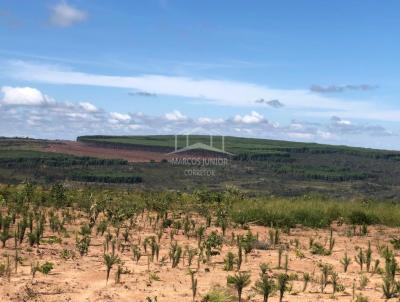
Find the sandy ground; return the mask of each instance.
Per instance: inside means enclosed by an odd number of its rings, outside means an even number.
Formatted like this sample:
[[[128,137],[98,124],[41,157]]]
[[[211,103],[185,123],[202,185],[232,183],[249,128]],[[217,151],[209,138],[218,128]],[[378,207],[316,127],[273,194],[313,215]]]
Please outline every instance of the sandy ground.
[[[59,143],[51,143],[47,146],[42,149],[42,151],[51,152],[61,153],[79,156],[87,156],[100,158],[115,159],[124,159],[130,162],[146,162],[155,161],[159,162],[163,159],[167,159],[169,157],[167,155],[161,152],[148,151],[107,148],[103,147],[92,146],[85,144],[81,142],[69,141],[62,141]]]
[[[103,261],[103,237],[93,235],[89,255],[81,257],[77,254],[75,259],[65,260],[59,256],[62,249],[75,250],[75,232],[80,227],[78,223],[67,227],[69,238],[49,232],[48,226],[46,236],[55,235],[62,238],[62,243],[43,244],[29,252],[25,243],[21,250],[24,265],[19,267],[17,273],[12,272],[10,282],[4,277],[0,278],[0,301],[127,301],[146,301],[147,297],[157,297],[159,302],[191,301],[191,283],[186,260],[173,269],[169,260],[162,267],[158,262],[150,263],[150,272],[159,275],[160,281],[149,280],[148,261],[146,256],[142,256],[138,264],[132,260],[131,250],[116,253],[124,260],[124,266],[131,272],[122,275],[120,284],[116,284],[114,280],[116,267],[112,268],[110,280],[106,286],[106,273]],[[381,288],[382,278],[379,274],[362,272],[370,280],[364,289],[359,289],[360,267],[354,260],[357,247],[367,248],[368,241],[371,241],[373,251],[372,260],[379,258],[382,268],[385,261],[378,255],[377,246],[388,243],[389,237],[399,234],[399,230],[382,227],[370,227],[367,236],[346,237],[346,227],[333,225],[336,243],[331,256],[312,255],[309,250],[309,237],[325,245],[330,231],[301,228],[292,229],[290,235],[282,234],[281,241],[290,245],[288,274],[298,274],[299,281],[293,281],[291,292],[285,294],[284,301],[352,301],[353,281],[356,287],[356,294],[361,293],[371,301],[384,301]],[[202,264],[196,275],[198,280],[198,294],[195,301],[201,301],[202,297],[215,285],[226,287],[226,277],[235,273],[224,271],[223,258],[229,250],[237,254],[237,247],[226,244],[221,255],[213,257],[210,264]],[[345,286],[345,291],[332,296],[332,286],[328,285],[324,294],[320,292],[318,281],[310,283],[306,291],[302,292],[303,283],[302,278],[303,272],[308,272],[317,280],[321,274],[317,263],[330,263],[339,274],[339,282]],[[284,271],[276,268],[278,259],[278,249],[268,250],[254,250],[243,264],[241,270],[251,272],[251,281],[253,286],[259,275],[259,264],[264,262],[270,264],[272,275]],[[33,280],[30,272],[30,264],[37,262],[52,261],[56,266],[47,277],[38,272]],[[149,227],[143,227],[143,222],[138,222],[139,230],[132,231],[130,242],[135,243],[149,235],[155,235]],[[161,239],[160,258],[168,255],[170,244],[168,228]],[[180,245],[198,246],[195,238],[188,239],[181,232],[174,237]],[[9,254],[12,260],[14,253],[13,247],[14,243],[12,239],[7,242],[7,247],[1,250],[0,263],[5,261],[5,255]],[[251,229],[254,234],[259,233],[259,240],[268,240],[268,228],[253,225]],[[254,294],[250,286],[244,290],[244,301],[262,301],[262,296]],[[346,250],[352,260],[348,272],[344,274],[340,260]],[[296,238],[300,241],[300,248],[305,258],[298,258],[293,243]],[[239,229],[229,229],[226,234],[245,232]],[[278,295],[274,294],[269,301],[278,301]],[[192,268],[197,269],[196,256]],[[227,243],[231,235],[226,235]],[[399,262],[399,253],[395,253]]]

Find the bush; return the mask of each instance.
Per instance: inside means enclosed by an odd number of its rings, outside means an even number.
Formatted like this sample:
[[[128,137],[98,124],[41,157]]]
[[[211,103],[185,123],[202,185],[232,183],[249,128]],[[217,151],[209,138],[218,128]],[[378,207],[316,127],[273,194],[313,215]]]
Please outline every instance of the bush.
[[[348,219],[349,223],[355,225],[368,225],[376,223],[380,222],[379,221],[378,217],[372,214],[368,214],[360,210],[354,210],[349,214]]]
[[[234,298],[229,294],[227,290],[220,287],[214,287],[205,295],[201,301],[204,302],[233,302],[234,300]]]

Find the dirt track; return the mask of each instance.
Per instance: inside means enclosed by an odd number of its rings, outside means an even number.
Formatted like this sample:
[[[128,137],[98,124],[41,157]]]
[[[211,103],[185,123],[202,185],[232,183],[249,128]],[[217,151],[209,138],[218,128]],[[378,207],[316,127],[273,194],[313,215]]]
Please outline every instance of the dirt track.
[[[62,141],[62,142],[51,144],[41,150],[48,152],[62,153],[67,154],[79,156],[87,156],[100,158],[115,159],[124,159],[130,162],[146,162],[155,161],[159,162],[163,159],[167,159],[169,157],[164,153],[160,152],[148,151],[136,150],[118,149],[101,147],[91,146],[80,142],[70,141]]]

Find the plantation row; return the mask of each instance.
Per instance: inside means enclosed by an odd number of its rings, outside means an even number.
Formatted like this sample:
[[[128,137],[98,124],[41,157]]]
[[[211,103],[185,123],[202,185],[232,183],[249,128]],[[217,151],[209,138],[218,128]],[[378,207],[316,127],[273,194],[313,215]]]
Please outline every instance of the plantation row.
[[[400,152],[358,148],[354,147],[325,145],[312,143],[302,143],[262,139],[258,139],[234,137],[225,137],[225,141],[226,151],[238,154],[238,158],[242,160],[264,160],[275,152],[279,156],[289,156],[287,154],[305,153],[314,154],[342,154],[377,159],[394,160],[398,161],[400,158]],[[130,148],[140,147],[167,148],[172,148],[175,137],[166,135],[152,136],[104,136],[98,135],[96,136],[81,136],[77,138],[78,141],[97,144],[104,146]],[[193,142],[198,142],[209,143],[209,137],[205,135],[192,135],[189,139]],[[178,146],[184,146],[185,135],[178,142]]]
[[[117,159],[102,159],[87,157],[63,156],[46,156],[44,157],[28,157],[0,158],[0,166],[9,168],[18,167],[34,167],[38,166],[43,165],[54,167],[89,166],[105,166],[126,165],[129,163],[125,160]]]
[[[363,172],[352,172],[348,170],[344,169],[336,168],[330,168],[306,166],[297,166],[286,164],[278,165],[274,164],[276,165],[271,165],[271,168],[275,173],[283,175],[289,175],[300,178],[305,179],[317,180],[332,181],[340,181],[363,180],[368,178],[371,176],[367,173]]]
[[[270,296],[276,295],[281,302],[287,294],[311,293],[315,290],[306,292],[311,285],[321,294],[329,292],[332,297],[347,290],[338,268],[326,262],[325,258],[335,253],[337,232],[330,228],[327,237],[309,236],[308,245],[296,238],[286,239],[297,224],[317,228],[330,227],[335,220],[337,227],[348,223],[348,238],[368,236],[369,225],[378,223],[393,226],[400,226],[400,207],[396,204],[369,202],[352,202],[342,203],[305,196],[300,199],[252,198],[233,187],[221,192],[196,191],[191,194],[176,192],[144,192],[118,189],[66,188],[62,183],[46,188],[29,183],[17,186],[0,186],[0,239],[4,252],[0,259],[0,277],[5,277],[10,282],[12,276],[18,276],[20,267],[30,261],[32,279],[36,278],[37,273],[48,274],[54,269],[54,262],[35,260],[33,248],[38,251],[48,245],[64,247],[58,256],[64,261],[78,258],[83,259],[93,252],[98,246],[102,247],[101,260],[105,268],[105,282],[108,283],[111,273],[115,273],[115,284],[119,284],[122,278],[128,278],[145,260],[149,281],[148,286],[160,281],[159,273],[167,266],[178,272],[181,267],[187,269],[193,301],[198,297],[198,286],[202,270],[206,272],[212,267],[219,268],[228,273],[225,284],[235,290],[238,301],[242,301],[245,289],[267,301]],[[390,246],[378,241],[375,249],[369,240],[366,248],[355,246],[355,254],[351,258],[346,250],[340,258],[341,273],[346,274],[353,261],[358,265],[360,295],[356,293],[356,286],[353,281],[352,289],[353,301],[369,301],[361,293],[369,284],[369,277],[380,276],[379,290],[385,299],[400,296],[400,284],[397,277],[399,267],[393,249],[400,249],[400,238],[393,237]],[[271,263],[260,262],[258,277],[243,268],[249,268],[250,259],[257,259],[254,251],[275,251],[277,267],[272,267]],[[290,254],[305,260],[310,259],[306,255],[318,255],[322,261],[317,261],[312,272],[304,270],[301,274],[291,270]],[[202,294],[202,302],[234,301],[229,290],[222,288],[211,288]],[[269,236],[263,240],[259,233],[252,233],[251,226],[255,224],[267,226],[263,231]],[[60,243],[72,236],[75,240],[74,249]],[[229,250],[224,254],[222,265],[218,258],[224,249]],[[147,301],[157,301],[156,297],[149,295]],[[21,253],[30,257],[21,257]],[[143,238],[139,232],[146,234]]]
[[[286,152],[266,152],[264,153],[240,153],[235,155],[233,159],[235,160],[248,161],[274,161],[291,162],[295,160],[290,158],[290,154]]]
[[[154,192],[128,191],[117,189],[101,191],[88,188],[77,190],[68,189],[61,184],[56,184],[47,190],[42,187],[28,183],[22,190],[14,186],[0,186],[0,199],[22,207],[27,198],[30,203],[47,206],[68,207],[78,202],[79,209],[87,207],[89,201],[85,201],[91,194],[95,194],[107,196],[111,194],[114,200],[118,200],[123,204],[125,209],[143,209],[150,206],[156,210],[161,208],[165,211],[170,208],[181,207],[207,213],[211,212],[216,207],[224,207],[227,215],[229,215],[233,222],[243,225],[250,223],[266,226],[291,227],[298,225],[319,228],[328,226],[335,221],[352,225],[367,225],[380,224],[388,226],[400,226],[400,204],[367,200],[341,202],[311,195],[302,197],[286,198],[272,197],[268,198],[248,197],[236,188],[221,192],[198,190],[191,194],[178,192]],[[140,177],[132,176],[132,181],[140,182]],[[115,175],[116,179],[125,177]],[[107,177],[93,175],[93,177]],[[86,178],[82,175],[81,181]],[[87,175],[89,180],[91,175]]]
[[[98,175],[78,174],[74,174],[70,177],[73,181],[88,182],[92,182],[105,183],[130,184],[141,183],[142,181],[142,177],[138,176],[134,176],[102,175]]]

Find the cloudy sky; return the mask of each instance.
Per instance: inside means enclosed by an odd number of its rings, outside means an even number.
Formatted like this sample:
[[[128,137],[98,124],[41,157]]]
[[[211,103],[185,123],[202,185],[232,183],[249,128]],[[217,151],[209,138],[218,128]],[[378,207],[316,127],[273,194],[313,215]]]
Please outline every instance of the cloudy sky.
[[[183,133],[195,129],[199,132],[215,131],[229,135],[351,145],[400,150],[400,20],[398,16],[400,5],[398,1],[347,0],[327,1],[244,1],[240,0],[218,1],[151,0],[145,1],[99,1],[65,0],[24,1],[0,0],[0,136],[27,136],[41,138],[71,139],[84,134],[119,134],[123,135]]]

